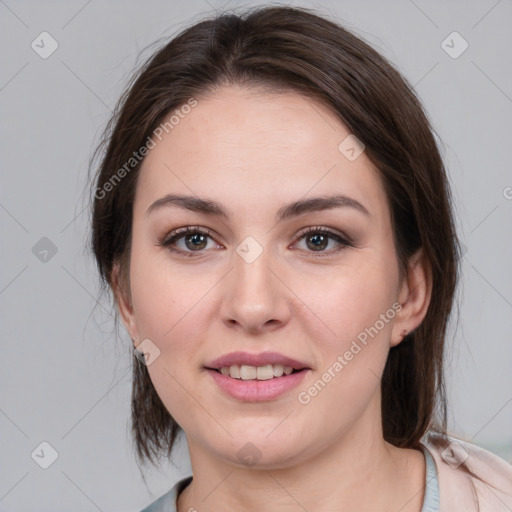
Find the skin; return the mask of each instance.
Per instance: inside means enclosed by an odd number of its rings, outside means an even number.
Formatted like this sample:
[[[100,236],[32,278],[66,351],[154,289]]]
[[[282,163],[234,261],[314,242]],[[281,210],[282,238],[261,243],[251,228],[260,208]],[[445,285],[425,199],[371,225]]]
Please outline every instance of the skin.
[[[381,422],[380,382],[389,350],[422,322],[429,303],[431,288],[429,266],[420,250],[410,261],[405,279],[400,279],[387,198],[377,170],[364,153],[351,162],[337,148],[351,131],[322,104],[293,92],[272,93],[263,90],[226,86],[198,99],[198,105],[152,149],[143,162],[134,205],[129,292],[124,294],[118,266],[115,270],[114,289],[124,324],[136,344],[149,338],[161,352],[148,369],[152,382],[167,409],[186,433],[194,480],[179,496],[178,512],[194,507],[197,511],[321,511],[338,510],[419,512],[424,498],[425,460],[421,451],[397,448],[384,441]],[[237,349],[256,353],[273,350],[307,363],[312,369],[300,386],[271,401],[249,403],[226,396],[202,367],[210,360]],[[311,387],[364,330],[372,325],[396,302],[402,309],[306,406],[298,402],[297,394]],[[342,193],[364,204],[370,216],[348,207],[305,213],[276,224],[274,217],[281,206],[301,198]],[[222,204],[232,215],[227,219],[170,206],[156,209],[146,217],[148,206],[170,192],[209,198]],[[198,252],[189,238],[177,241],[175,246],[193,257],[173,253],[157,243],[174,229],[190,225],[211,229],[213,234]],[[295,236],[305,227],[328,227],[353,239],[353,246],[342,247],[332,237],[320,256],[309,239]],[[253,263],[247,263],[235,250],[248,235],[256,239],[264,251]],[[237,452],[249,442],[256,446],[260,459],[250,467],[237,458]]]

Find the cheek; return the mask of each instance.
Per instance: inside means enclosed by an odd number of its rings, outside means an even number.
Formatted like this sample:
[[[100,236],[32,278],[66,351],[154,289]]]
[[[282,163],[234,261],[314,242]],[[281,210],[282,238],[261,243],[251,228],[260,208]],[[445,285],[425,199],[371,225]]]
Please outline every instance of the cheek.
[[[193,397],[201,397],[201,390],[197,381],[198,369],[198,355],[201,351],[201,340],[207,336],[205,329],[208,316],[204,308],[204,291],[193,285],[190,280],[185,281],[166,269],[148,265],[141,267],[134,266],[134,281],[132,285],[134,308],[141,339],[149,339],[158,347],[159,355],[147,368],[155,390],[172,417],[180,426],[188,426],[188,417],[197,405]],[[200,416],[201,411],[193,413]]]
[[[191,376],[199,367],[198,354],[201,354],[201,342],[208,339],[208,326],[213,322],[212,311],[209,307],[208,292],[213,289],[218,278],[210,273],[203,273],[200,277],[191,272],[184,272],[177,267],[173,267],[163,251],[144,250],[132,252],[130,277],[134,312],[139,332],[140,339],[148,339],[158,347],[159,356],[148,368],[151,379],[159,396],[172,413],[178,412],[175,420],[179,420],[179,411],[190,408],[190,396],[197,396],[194,390],[195,383]]]
[[[316,347],[322,358],[314,381],[301,389],[297,400],[304,408],[304,414],[308,415],[313,410],[322,410],[335,425],[359,416],[378,390],[388,353],[391,331],[396,312],[393,306],[395,299],[394,276],[392,272],[385,273],[380,265],[372,264],[358,270],[353,267],[350,272],[340,274],[326,283],[326,293],[310,295],[311,307],[327,326],[319,323],[316,332],[309,331],[309,337],[313,340],[318,340]],[[333,403],[341,405],[333,408]]]
[[[173,265],[165,250],[153,247],[145,240],[146,246],[133,244],[137,249],[132,252],[130,271],[130,281],[134,310],[141,337],[146,337],[165,344],[175,336],[175,332],[194,315],[197,313],[196,309],[205,293],[213,284],[213,276],[204,276],[200,279],[195,279],[193,274],[185,272],[177,265]]]
[[[321,299],[318,294],[317,306],[319,313],[335,334],[329,331],[329,335],[323,335],[320,348],[323,359],[318,378],[311,387],[302,389],[303,394],[298,401],[305,406],[306,411],[315,409],[324,410],[334,424],[358,417],[378,390],[388,353],[392,327],[397,311],[396,299],[398,272],[394,265],[393,253],[390,249],[389,258],[383,258],[382,253],[377,257],[368,259],[358,267],[353,265],[348,272],[341,273],[327,284],[326,292]],[[333,403],[339,404],[340,408],[332,407]]]
[[[310,332],[309,337],[317,341],[315,345],[321,359],[314,378],[297,390],[297,407],[312,429],[325,429],[326,436],[330,430],[325,425],[331,425],[334,430],[347,428],[367,410],[369,403],[378,399],[381,378],[388,354],[391,330],[396,311],[393,307],[393,296],[388,285],[379,272],[373,273],[367,270],[362,277],[355,272],[339,280],[338,287],[332,280],[328,292],[316,301],[316,311],[329,327],[329,330],[320,325],[316,332]]]
[[[302,292],[301,297],[306,305],[313,311],[321,322],[310,323],[310,325],[318,325],[315,339],[323,339],[322,345],[329,352],[342,350],[349,345],[352,340],[364,338],[364,333],[377,324],[380,338],[384,337],[390,332],[395,312],[392,307],[396,298],[396,277],[393,272],[377,264],[371,262],[358,268],[352,267],[336,274],[331,275],[323,279],[323,286],[315,286],[314,291],[306,292],[312,289],[308,284],[307,278],[302,278]],[[386,315],[383,323],[381,315]]]

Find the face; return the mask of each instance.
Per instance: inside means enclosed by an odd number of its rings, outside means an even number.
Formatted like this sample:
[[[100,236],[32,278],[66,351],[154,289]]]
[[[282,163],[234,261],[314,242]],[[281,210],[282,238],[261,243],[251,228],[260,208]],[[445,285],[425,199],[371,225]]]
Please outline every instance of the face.
[[[197,105],[161,138],[145,159],[139,177],[134,205],[130,273],[131,302],[122,302],[122,317],[133,339],[156,346],[160,354],[148,366],[149,375],[166,408],[184,430],[191,450],[200,450],[222,461],[242,466],[247,451],[257,466],[271,468],[300,463],[356,432],[376,432],[380,427],[380,380],[390,346],[400,342],[407,319],[401,304],[404,299],[387,200],[379,175],[364,152],[357,157],[342,143],[351,133],[333,113],[319,103],[293,92],[269,93],[253,89],[226,87],[197,100]],[[209,368],[217,358],[239,351],[246,352],[246,363],[269,363],[267,359],[254,360],[249,357],[272,352],[279,362],[283,356],[294,359],[305,370],[267,380],[267,371],[280,373],[278,365],[255,371],[262,380],[236,380]],[[189,196],[190,200],[155,202],[169,195]],[[337,205],[310,200],[340,196]],[[255,378],[250,367],[245,377]],[[299,201],[297,208],[286,208]]]

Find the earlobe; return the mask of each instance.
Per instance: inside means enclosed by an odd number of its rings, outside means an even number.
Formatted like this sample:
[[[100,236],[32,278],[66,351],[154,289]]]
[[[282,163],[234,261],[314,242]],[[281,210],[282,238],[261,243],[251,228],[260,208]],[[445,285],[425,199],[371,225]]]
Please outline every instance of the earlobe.
[[[421,324],[427,312],[431,297],[432,287],[432,275],[430,263],[421,247],[409,260],[406,275],[403,279],[400,290],[398,300],[402,307],[394,323],[391,342],[392,346],[398,345],[401,342],[414,330]]]
[[[129,289],[122,277],[121,267],[117,261],[113,266],[112,273],[111,286],[118,309],[123,323],[132,341],[138,339],[138,332]]]

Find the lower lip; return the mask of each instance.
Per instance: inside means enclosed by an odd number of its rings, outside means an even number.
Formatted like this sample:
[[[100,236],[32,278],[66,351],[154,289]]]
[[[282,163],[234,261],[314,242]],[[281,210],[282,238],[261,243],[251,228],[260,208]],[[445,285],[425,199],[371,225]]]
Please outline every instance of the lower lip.
[[[252,402],[272,400],[300,384],[310,370],[306,369],[292,374],[266,380],[246,380],[236,379],[226,376],[215,370],[209,369],[205,369],[212,377],[222,390],[232,397],[240,400]]]

